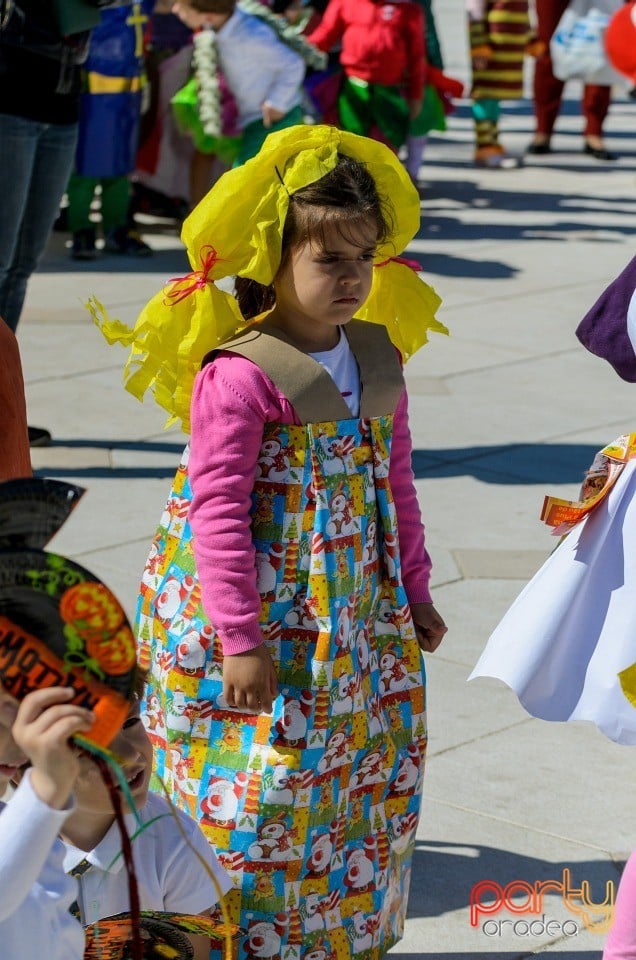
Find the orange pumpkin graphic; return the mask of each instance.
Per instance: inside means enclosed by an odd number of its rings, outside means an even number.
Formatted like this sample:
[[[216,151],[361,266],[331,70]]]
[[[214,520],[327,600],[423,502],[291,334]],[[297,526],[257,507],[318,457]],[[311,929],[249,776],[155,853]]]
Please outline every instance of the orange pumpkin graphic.
[[[61,596],[59,608],[63,620],[72,627],[85,644],[87,654],[97,662],[108,675],[123,675],[133,668],[136,660],[136,651],[134,638],[122,607],[108,588],[104,584],[91,581],[85,581],[70,588]]]
[[[107,637],[95,636],[88,638],[86,644],[86,649],[89,656],[95,659],[108,675],[118,675],[125,674],[133,668],[136,660],[136,651],[134,637],[128,625],[123,625],[115,634]]]

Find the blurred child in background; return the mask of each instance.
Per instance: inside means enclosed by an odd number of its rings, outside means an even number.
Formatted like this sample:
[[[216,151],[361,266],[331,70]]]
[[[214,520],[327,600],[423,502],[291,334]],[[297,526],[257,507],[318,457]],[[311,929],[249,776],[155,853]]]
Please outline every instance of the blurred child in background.
[[[531,33],[528,0],[466,0],[472,73],[472,108],[476,140],[474,161],[477,166],[492,168],[514,168],[519,166],[521,159],[507,152],[499,140],[499,120],[502,100],[521,99],[523,95],[523,66],[526,53],[536,55],[538,49]]]
[[[327,53],[341,41],[340,62],[345,75],[338,98],[339,125],[346,131],[379,139],[397,151],[406,141],[410,123],[421,111],[425,79],[424,15],[420,6],[413,2],[395,2],[377,3],[372,0],[331,0],[318,27],[308,35],[308,40]]]
[[[174,11],[195,33],[195,48],[200,45],[202,58],[208,57],[210,90],[206,90],[204,70],[199,79],[200,96],[209,94],[209,111],[215,113],[210,130],[217,135],[222,134],[220,96],[218,92],[217,69],[221,71],[236,105],[239,140],[234,163],[240,165],[257,153],[269,132],[302,123],[304,117],[301,105],[301,86],[306,69],[302,57],[279,38],[276,32],[259,17],[245,11],[232,0],[184,0],[175,4]],[[197,44],[197,33],[205,43]]]
[[[95,225],[91,218],[91,208],[97,187],[101,186],[101,212],[105,252],[147,257],[153,252],[129,221],[131,192],[129,176],[135,168],[141,110],[144,60],[143,30],[155,0],[134,0],[134,2],[101,11],[101,22],[92,32],[88,57],[83,70],[85,88],[81,100],[79,136],[74,170],[67,189],[68,205],[68,226],[72,234],[72,258],[80,260],[93,260],[97,255]]]

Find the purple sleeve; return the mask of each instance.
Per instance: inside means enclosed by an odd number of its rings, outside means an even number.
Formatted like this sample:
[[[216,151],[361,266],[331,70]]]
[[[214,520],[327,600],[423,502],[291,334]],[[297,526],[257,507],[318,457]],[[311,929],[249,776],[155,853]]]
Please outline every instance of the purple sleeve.
[[[411,461],[412,444],[408,421],[407,394],[404,389],[397,407],[394,418],[394,425],[389,474],[389,480],[396,508],[400,549],[400,560],[404,586],[410,603],[431,602],[429,587],[431,561],[425,547],[425,539]]]
[[[251,533],[251,497],[265,423],[274,420],[288,422],[289,412],[273,385],[258,367],[242,357],[223,353],[199,373],[195,381],[191,409],[192,432],[190,449],[189,472],[193,495],[190,517],[193,534],[193,548],[201,585],[203,606],[221,641],[224,654],[236,654],[259,646],[264,641],[259,627],[260,598],[257,588],[255,554]]]
[[[624,270],[604,291],[580,323],[576,331],[576,335],[581,343],[592,353],[608,361],[621,378],[630,382],[636,382],[636,353],[634,349],[634,340],[636,336],[636,257],[634,257]]]

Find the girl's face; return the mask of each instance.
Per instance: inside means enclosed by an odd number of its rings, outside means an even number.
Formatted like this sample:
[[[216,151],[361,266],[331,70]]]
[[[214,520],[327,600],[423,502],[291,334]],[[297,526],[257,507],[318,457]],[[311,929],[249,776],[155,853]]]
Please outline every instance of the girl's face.
[[[0,795],[4,792],[9,780],[16,776],[21,768],[25,765],[27,759],[13,739],[12,728],[17,714],[18,706],[17,701],[7,693],[0,684]]]
[[[364,303],[371,289],[373,272],[373,261],[377,244],[377,227],[375,221],[369,219],[354,227],[343,237],[336,224],[326,224],[324,231],[324,241],[313,240],[292,249],[285,264],[275,278],[276,306],[268,319],[283,329],[300,348],[312,352],[334,348],[338,341],[338,327],[349,322]]]
[[[140,717],[139,704],[135,703],[121,729],[109,746],[109,750],[116,758],[120,764],[137,808],[143,807],[147,798],[151,773],[153,750]],[[89,755],[84,754],[80,761],[80,773],[74,788],[78,814],[85,813],[92,815],[109,815],[114,812],[109,792],[96,765]],[[128,808],[122,795],[123,807]]]
[[[176,2],[172,8],[172,12],[181,19],[184,24],[193,30],[197,30],[207,27],[211,27],[214,31],[219,30],[230,17],[229,13],[202,12],[195,9],[186,2],[182,3]]]
[[[301,0],[293,0],[285,9],[284,16],[288,23],[293,25],[299,21],[302,15],[302,5]]]

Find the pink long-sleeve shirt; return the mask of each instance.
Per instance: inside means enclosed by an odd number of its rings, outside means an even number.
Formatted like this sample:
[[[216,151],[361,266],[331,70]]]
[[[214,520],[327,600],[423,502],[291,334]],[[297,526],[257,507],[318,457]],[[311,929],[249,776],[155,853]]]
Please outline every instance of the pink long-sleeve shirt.
[[[194,553],[201,586],[203,606],[221,641],[224,654],[231,655],[255,648],[263,642],[259,621],[261,601],[257,588],[255,553],[251,532],[251,500],[264,427],[269,422],[300,425],[300,421],[292,405],[257,365],[237,354],[222,351],[214,361],[205,366],[195,380],[191,410],[191,437],[189,474],[193,495],[190,513]],[[424,534],[411,463],[411,440],[408,422],[406,390],[402,392],[395,414],[389,479],[397,514],[402,576],[409,603],[430,602],[429,584],[431,563],[424,544]]]

